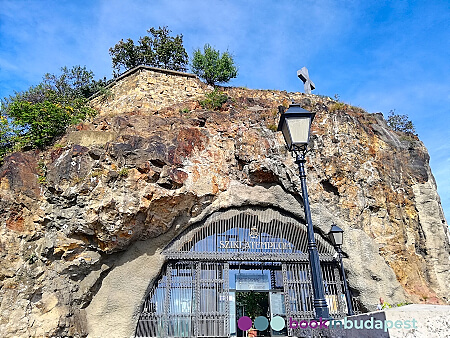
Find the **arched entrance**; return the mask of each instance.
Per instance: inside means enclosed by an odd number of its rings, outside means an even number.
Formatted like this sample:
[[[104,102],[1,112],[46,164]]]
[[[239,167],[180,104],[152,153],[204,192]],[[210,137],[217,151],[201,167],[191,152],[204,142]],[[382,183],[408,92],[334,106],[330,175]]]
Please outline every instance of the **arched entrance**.
[[[222,337],[245,336],[237,324],[237,319],[245,315],[250,317],[265,316],[269,321],[276,316],[282,317],[288,323],[289,318],[304,319],[314,319],[313,297],[308,259],[306,226],[287,213],[272,208],[244,207],[216,212],[203,221],[188,228],[175,239],[164,251],[167,262],[159,278],[145,299],[136,330],[136,337]],[[320,257],[326,297],[332,317],[337,318],[344,316],[346,307],[340,276],[334,259],[335,249],[323,238],[316,233],[316,241]],[[293,335],[292,329],[286,328],[275,332],[270,326],[265,330],[258,331],[258,336],[280,336]]]

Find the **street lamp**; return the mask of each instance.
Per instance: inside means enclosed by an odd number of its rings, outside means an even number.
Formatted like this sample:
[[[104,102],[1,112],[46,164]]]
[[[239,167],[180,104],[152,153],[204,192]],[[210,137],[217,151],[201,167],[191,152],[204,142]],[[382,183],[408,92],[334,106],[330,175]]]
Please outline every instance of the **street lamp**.
[[[312,279],[312,284],[314,299],[314,306],[316,318],[329,318],[329,312],[325,296],[324,287],[318,251],[314,236],[314,232],[312,222],[306,183],[306,176],[304,166],[306,152],[310,134],[310,127],[315,114],[304,109],[298,104],[291,104],[285,113],[283,107],[279,107],[281,115],[278,127],[278,131],[282,131],[288,149],[296,154],[296,162],[299,167],[301,185],[307,229],[309,259]]]
[[[345,293],[348,312],[348,316],[354,315],[353,307],[352,306],[352,302],[349,290],[343,265],[342,256],[342,252],[341,247],[343,243],[343,230],[336,225],[332,225],[331,229],[328,235],[338,253],[343,281],[344,283],[344,289]]]

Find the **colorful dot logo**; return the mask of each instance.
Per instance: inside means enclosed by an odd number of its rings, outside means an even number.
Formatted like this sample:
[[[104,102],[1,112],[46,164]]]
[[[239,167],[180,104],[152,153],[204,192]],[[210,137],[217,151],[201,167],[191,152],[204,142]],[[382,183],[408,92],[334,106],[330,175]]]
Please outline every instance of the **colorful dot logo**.
[[[245,331],[249,330],[252,326],[253,323],[252,322],[251,318],[247,316],[242,316],[244,317],[239,318],[238,322],[238,326],[241,330]]]
[[[286,325],[284,318],[283,318],[279,316],[274,316],[272,319],[270,324],[273,330],[278,331],[279,331],[283,330]]]
[[[239,318],[238,323],[238,328],[245,331],[249,330],[254,323],[254,328],[259,331],[263,331],[267,329],[269,325],[269,321],[266,317],[262,316],[257,317],[253,323],[250,317],[244,316]],[[279,316],[274,316],[270,322],[270,327],[275,331],[281,331],[286,325],[285,319]]]

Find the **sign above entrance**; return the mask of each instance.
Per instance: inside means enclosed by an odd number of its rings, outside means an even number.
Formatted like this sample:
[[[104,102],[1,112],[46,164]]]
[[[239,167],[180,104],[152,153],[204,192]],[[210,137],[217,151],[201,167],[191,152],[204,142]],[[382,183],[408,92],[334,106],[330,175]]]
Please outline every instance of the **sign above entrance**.
[[[276,241],[267,242],[243,241],[219,241],[219,249],[234,249],[249,250],[247,249],[256,250],[287,250],[292,249],[293,245],[288,242],[274,242]]]
[[[263,274],[259,273],[260,274],[236,274],[236,290],[242,290],[251,291],[260,290],[264,290],[268,291],[270,288],[269,276],[267,274]]]
[[[291,216],[269,207],[260,207],[252,206],[216,212],[202,222],[193,225],[181,233],[171,245],[162,252],[170,259],[209,259],[230,261],[234,260],[263,261],[303,261],[308,259],[308,244],[306,226]],[[334,248],[322,238],[316,236],[317,247],[322,259],[332,260],[335,252]]]

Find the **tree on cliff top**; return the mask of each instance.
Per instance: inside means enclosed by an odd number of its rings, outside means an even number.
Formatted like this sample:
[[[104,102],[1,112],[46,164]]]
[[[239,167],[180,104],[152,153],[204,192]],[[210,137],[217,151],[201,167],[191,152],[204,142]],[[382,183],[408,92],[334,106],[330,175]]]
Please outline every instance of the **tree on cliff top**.
[[[224,52],[221,56],[219,51],[212,48],[209,44],[205,44],[203,53],[198,49],[194,51],[191,68],[194,74],[205,80],[208,84],[213,85],[217,83],[225,83],[230,81],[230,79],[237,77],[237,69],[234,63],[234,61],[230,53]]]
[[[389,112],[389,117],[388,115],[387,123],[390,128],[395,131],[398,131],[406,133],[414,134],[416,133],[415,128],[413,122],[409,119],[408,115],[400,115],[395,113],[395,109]]]
[[[137,46],[131,38],[125,41],[121,40],[113,47],[108,50],[112,58],[113,71],[114,77],[125,71],[133,68],[139,65],[144,65],[178,71],[186,71],[188,62],[188,56],[183,46],[183,35],[178,35],[175,37],[170,36],[170,31],[167,26],[156,29],[152,27],[147,31],[151,36],[140,37]]]

